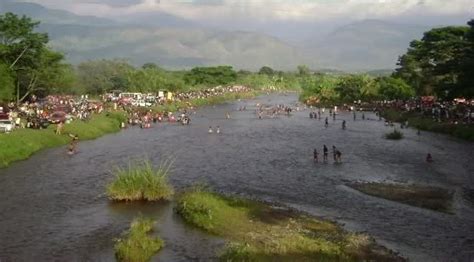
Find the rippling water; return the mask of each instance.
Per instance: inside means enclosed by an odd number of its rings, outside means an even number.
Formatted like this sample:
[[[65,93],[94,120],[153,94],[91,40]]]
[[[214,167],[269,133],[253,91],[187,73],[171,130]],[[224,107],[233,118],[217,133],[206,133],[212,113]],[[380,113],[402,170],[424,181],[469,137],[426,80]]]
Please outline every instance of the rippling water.
[[[119,237],[122,231],[128,228],[130,220],[139,213],[158,218],[157,231],[167,244],[155,259],[162,261],[214,260],[216,251],[223,245],[223,241],[185,225],[173,211],[172,204],[111,204],[103,194],[106,183],[113,178],[110,171],[117,164],[127,164],[130,159],[147,157],[157,164],[173,155],[175,159],[175,166],[170,180],[175,187],[180,188],[202,182],[219,191],[253,197],[267,201],[280,202],[307,212],[343,223],[348,229],[367,232],[388,247],[415,261],[472,261],[474,257],[474,207],[472,201],[474,185],[474,144],[435,134],[424,133],[419,137],[414,130],[404,130],[405,138],[399,141],[386,140],[381,136],[391,130],[371,114],[366,112],[366,117],[375,120],[352,120],[352,113],[341,113],[334,122],[330,117],[328,129],[324,128],[324,122],[308,118],[309,111],[297,112],[290,116],[258,120],[252,110],[257,102],[267,104],[295,104],[297,95],[270,95],[251,100],[200,109],[192,118],[191,126],[160,124],[149,130],[133,128],[92,141],[80,142],[79,147],[80,153],[72,157],[66,156],[64,147],[44,151],[25,161],[16,163],[0,172],[0,261],[113,261],[113,239]],[[455,214],[451,215],[423,209],[364,195],[345,186],[348,181],[380,181],[428,184],[455,190]],[[343,154],[343,164],[313,164],[312,151],[315,146],[321,153],[323,144],[338,147]],[[220,126],[222,134],[207,134],[208,126]],[[436,161],[431,164],[425,163],[424,158],[429,151]],[[342,119],[347,120],[347,130],[340,129]],[[242,105],[247,105],[247,111],[235,111]],[[225,119],[226,112],[231,112],[232,120]]]

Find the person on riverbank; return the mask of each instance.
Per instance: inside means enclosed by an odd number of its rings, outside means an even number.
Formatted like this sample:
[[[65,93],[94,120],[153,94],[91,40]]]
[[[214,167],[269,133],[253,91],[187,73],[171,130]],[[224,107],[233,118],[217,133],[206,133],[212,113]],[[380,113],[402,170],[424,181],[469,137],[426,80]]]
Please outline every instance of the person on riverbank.
[[[328,117],[326,117],[325,120],[325,128],[328,128]]]
[[[63,122],[60,122],[57,124],[56,131],[55,133],[59,135],[63,134],[62,133],[63,127],[64,126]]]
[[[323,161],[326,162],[328,161],[328,149],[326,145],[324,145],[323,148]]]
[[[313,154],[314,162],[318,163],[318,153],[316,147],[313,151]]]

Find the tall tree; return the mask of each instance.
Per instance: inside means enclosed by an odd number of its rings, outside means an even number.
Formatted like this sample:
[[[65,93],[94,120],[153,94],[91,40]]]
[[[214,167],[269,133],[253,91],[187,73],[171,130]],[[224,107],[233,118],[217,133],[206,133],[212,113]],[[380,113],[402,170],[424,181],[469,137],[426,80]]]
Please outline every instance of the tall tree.
[[[14,81],[11,70],[8,68],[10,67],[5,64],[0,62],[0,101],[9,101],[14,98],[14,92],[15,88]]]
[[[458,58],[461,56],[465,46],[465,37],[469,27],[457,26],[448,26],[450,27],[436,28],[424,33],[423,39],[412,42],[406,54],[400,57],[398,65],[400,66],[396,71],[395,76],[402,78],[415,88],[418,95],[426,95],[435,94],[439,96],[451,96],[450,91],[457,82],[459,71]]]

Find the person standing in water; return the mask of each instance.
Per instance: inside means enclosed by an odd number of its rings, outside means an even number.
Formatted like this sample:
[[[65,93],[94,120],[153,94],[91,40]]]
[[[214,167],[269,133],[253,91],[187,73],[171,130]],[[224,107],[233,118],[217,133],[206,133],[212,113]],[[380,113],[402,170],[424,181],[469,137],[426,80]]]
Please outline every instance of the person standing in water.
[[[356,118],[356,111],[354,111],[353,114],[353,119],[355,122]]]
[[[362,120],[365,120],[365,114],[363,112],[362,116]]]
[[[333,158],[334,162],[337,162],[337,156],[336,152],[337,150],[335,146],[333,144],[332,148]]]
[[[325,120],[325,126],[327,129],[328,125],[328,117],[326,117]]]
[[[342,157],[342,153],[338,150],[336,150],[336,163],[340,163],[342,162],[341,155]]]
[[[318,163],[316,162],[318,162],[318,153],[316,147],[313,152],[314,162]]]
[[[342,125],[342,129],[345,130],[346,128],[346,122],[347,121],[343,120]]]
[[[326,162],[327,162],[328,158],[328,149],[326,145],[324,145],[323,148],[323,161]]]

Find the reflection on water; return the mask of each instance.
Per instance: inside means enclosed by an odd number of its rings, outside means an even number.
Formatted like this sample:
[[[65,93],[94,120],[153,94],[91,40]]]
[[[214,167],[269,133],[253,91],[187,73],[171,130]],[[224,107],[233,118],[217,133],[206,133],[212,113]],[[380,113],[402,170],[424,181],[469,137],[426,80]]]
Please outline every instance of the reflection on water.
[[[109,171],[117,164],[127,164],[130,159],[148,156],[156,165],[173,154],[175,165],[170,181],[178,189],[200,182],[206,183],[218,191],[248,196],[268,201],[281,202],[305,211],[344,223],[347,228],[367,232],[384,244],[415,260],[426,261],[468,260],[474,257],[474,213],[472,201],[466,201],[465,195],[474,189],[474,144],[426,132],[419,136],[412,130],[403,130],[405,138],[399,141],[385,140],[382,135],[391,130],[378,120],[353,121],[352,114],[342,112],[334,122],[330,117],[328,128],[324,128],[324,120],[308,119],[309,111],[295,112],[291,117],[279,116],[275,119],[258,120],[252,112],[257,102],[268,104],[288,104],[296,102],[296,95],[272,95],[253,100],[200,109],[194,116],[190,126],[160,124],[149,130],[133,128],[92,141],[80,142],[79,147],[80,153],[72,157],[65,156],[65,148],[47,150],[0,171],[0,260],[5,261],[113,261],[113,240],[127,229],[132,218],[139,213],[158,219],[157,232],[166,242],[166,246],[156,258],[165,261],[213,260],[223,242],[185,225],[173,211],[172,204],[111,204],[103,194],[106,183],[113,178]],[[364,195],[345,186],[348,181],[381,181],[428,184],[456,190],[456,215],[450,215],[422,209]],[[315,146],[321,153],[323,144],[337,146],[342,152],[343,164],[313,164],[312,151]],[[208,126],[220,126],[221,134],[207,134]],[[433,155],[435,162],[427,165],[424,159],[428,152]],[[347,130],[341,130],[341,120],[347,120]],[[369,113],[365,113],[366,118],[379,119]],[[236,111],[245,104],[248,111]],[[230,112],[232,119],[226,120],[226,112]]]

